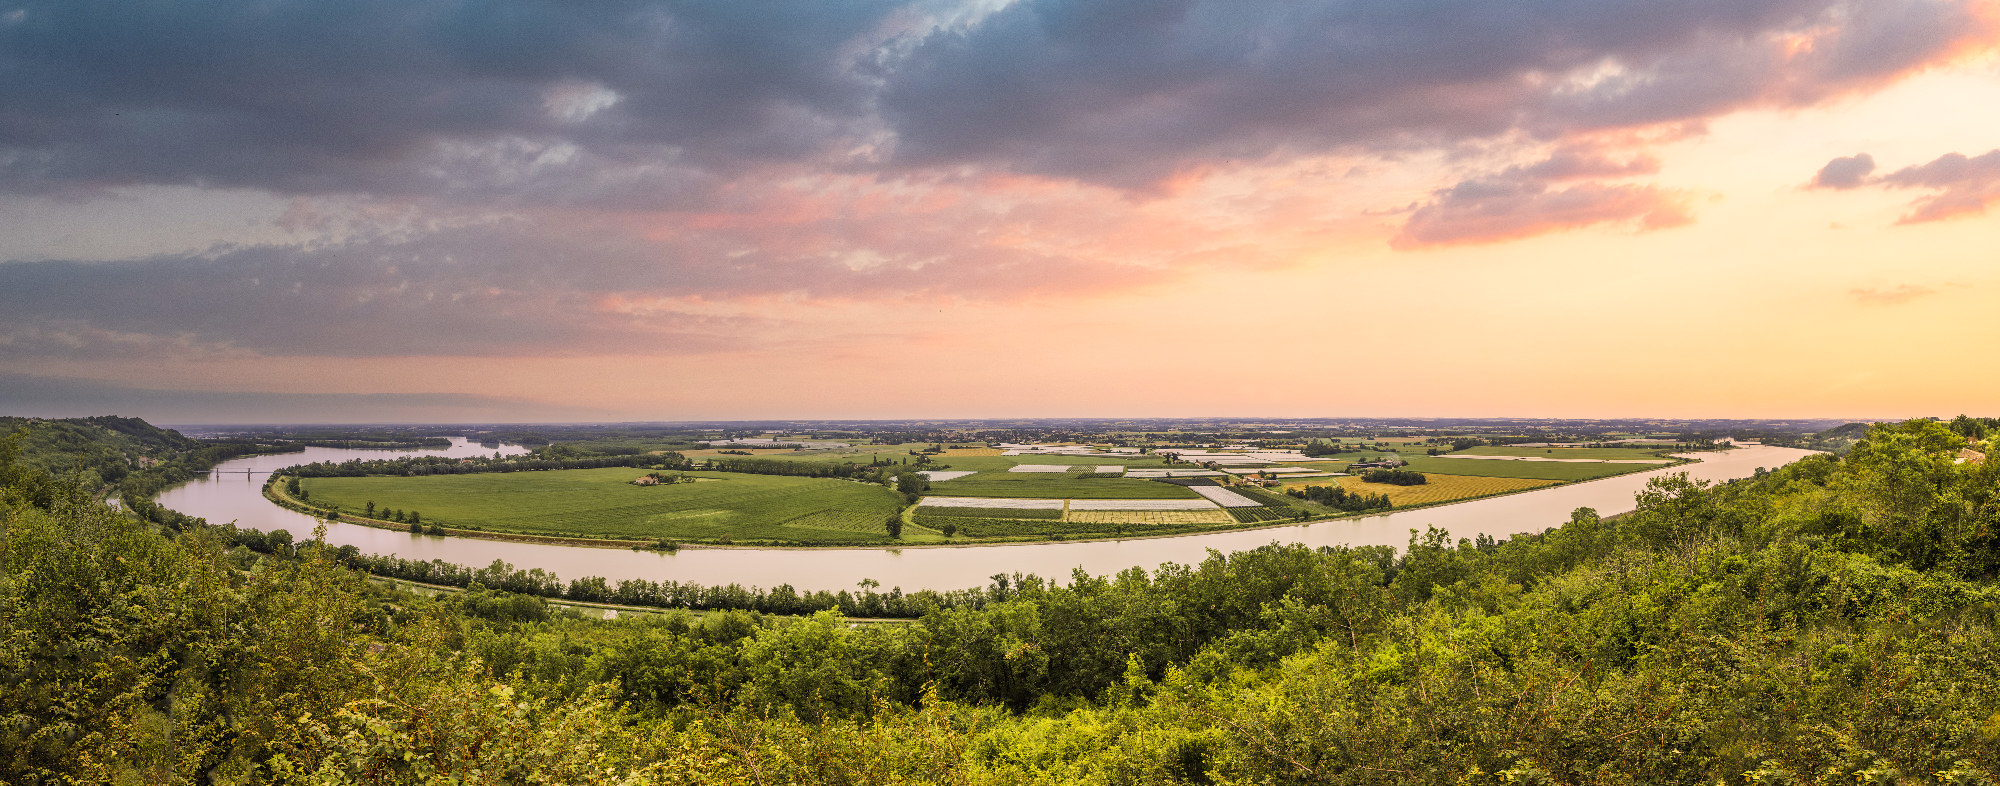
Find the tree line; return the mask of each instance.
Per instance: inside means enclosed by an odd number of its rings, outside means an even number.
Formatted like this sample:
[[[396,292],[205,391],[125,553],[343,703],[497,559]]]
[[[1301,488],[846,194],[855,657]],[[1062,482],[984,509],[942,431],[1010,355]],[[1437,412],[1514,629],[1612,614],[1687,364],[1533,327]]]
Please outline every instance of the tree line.
[[[1338,485],[1309,485],[1307,486],[1286,488],[1285,493],[1289,496],[1314,502],[1336,510],[1348,512],[1360,512],[1372,510],[1387,510],[1393,507],[1385,494],[1366,492],[1351,492]]]
[[[1361,479],[1365,482],[1404,486],[1423,485],[1427,483],[1427,477],[1422,473],[1417,471],[1395,468],[1378,468],[1367,470],[1361,474]]]
[[[668,452],[660,454],[641,454],[602,456],[573,456],[552,458],[545,455],[452,457],[438,456],[412,456],[387,459],[351,459],[339,462],[319,462],[290,466],[277,470],[273,475],[300,478],[382,476],[417,476],[621,467],[664,470],[684,470],[693,466],[681,453]]]

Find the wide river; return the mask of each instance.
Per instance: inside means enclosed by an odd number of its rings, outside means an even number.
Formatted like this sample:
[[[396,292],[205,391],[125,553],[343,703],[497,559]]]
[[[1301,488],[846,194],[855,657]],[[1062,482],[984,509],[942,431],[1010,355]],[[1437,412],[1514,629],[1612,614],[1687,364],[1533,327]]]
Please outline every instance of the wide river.
[[[1105,576],[1138,565],[1150,570],[1164,562],[1197,563],[1211,550],[1229,553],[1277,542],[1313,545],[1406,545],[1410,530],[1437,526],[1465,539],[1485,534],[1500,538],[1562,524],[1577,507],[1592,507],[1604,516],[1632,510],[1634,496],[1653,476],[1684,471],[1694,478],[1715,481],[1751,476],[1758,467],[1775,468],[1810,455],[1810,451],[1751,444],[1731,451],[1694,454],[1698,463],[1445,506],[1334,521],[1253,530],[1134,540],[941,548],[867,549],[686,549],[670,554],[419,535],[349,524],[330,524],[326,538],[333,545],[353,545],[365,552],[480,566],[502,559],[518,568],[542,568],[567,579],[592,576],[770,587],[785,583],[805,591],[850,589],[867,577],[888,588],[947,590],[983,586],[993,574],[1021,572],[1066,582],[1074,568]],[[390,457],[398,452],[310,448],[306,452],[236,459],[218,466],[219,473],[164,492],[158,502],[186,514],[263,530],[286,529],[299,538],[309,537],[317,521],[264,500],[260,486],[271,470],[302,463]],[[450,449],[409,452],[461,456],[492,454],[494,450],[456,439]],[[501,452],[523,452],[509,445]]]

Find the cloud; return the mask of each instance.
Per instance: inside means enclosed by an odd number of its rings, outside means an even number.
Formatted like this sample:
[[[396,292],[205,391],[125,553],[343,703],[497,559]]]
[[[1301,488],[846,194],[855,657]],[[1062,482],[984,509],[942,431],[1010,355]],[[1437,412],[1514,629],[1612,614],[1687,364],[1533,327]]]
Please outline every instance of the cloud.
[[[0,359],[261,356],[485,356],[709,353],[767,344],[802,330],[780,300],[897,303],[933,300],[1011,302],[1132,291],[1217,265],[1269,265],[1268,252],[1216,253],[1262,234],[1259,226],[1212,226],[1176,207],[1133,204],[1108,191],[1027,178],[879,182],[849,177],[735,187],[710,211],[532,215],[489,220],[437,214],[391,214],[374,223],[298,204],[286,219],[316,231],[341,233],[336,241],[220,247],[204,252],[118,260],[47,260],[0,263]]]
[[[919,165],[970,161],[1130,185],[1150,182],[1211,161],[1249,161],[1304,151],[1375,150],[1436,146],[1524,131],[1543,140],[1608,129],[1691,123],[1747,106],[1810,104],[1954,55],[1965,41],[1986,34],[1968,2],[1812,2],[1797,0],[1552,3],[1415,2],[1246,4],[1235,2],[1142,3],[1144,15],[1118,2],[1015,2],[970,28],[933,31],[894,69],[881,95],[886,124],[896,132],[898,160]]]
[[[454,393],[284,393],[142,388],[99,380],[0,372],[0,412],[29,417],[81,417],[116,413],[143,417],[160,424],[229,424],[314,422],[323,423],[389,422],[508,422],[525,418],[552,421],[603,418],[605,413],[574,407],[553,407],[542,403],[503,397]]]
[[[1391,244],[1404,249],[1441,245],[1498,242],[1602,224],[1626,224],[1649,230],[1685,225],[1692,220],[1680,193],[1650,185],[1602,182],[1596,179],[1654,173],[1658,162],[1644,156],[1621,161],[1589,148],[1566,148],[1537,163],[1512,167],[1494,174],[1465,180],[1434,193],[1432,200],[1416,208]]]
[[[46,193],[142,184],[258,188],[286,195],[360,194],[490,205],[684,208],[713,198],[713,188],[774,166],[889,173],[970,166],[1147,189],[1182,171],[1303,154],[1428,148],[1524,133],[1544,141],[1611,128],[1691,123],[1748,105],[1808,105],[1949,58],[1989,33],[1972,0],[1613,0],[1588,4],[1316,0],[1268,5],[1219,0],[1020,0],[997,7],[970,0],[800,0],[747,4],[660,0],[478,2],[357,0],[273,4],[251,0],[137,6],[107,0],[25,0],[0,38],[0,188]]]
[[[1904,217],[1903,223],[1919,223],[1969,215],[1982,215],[1993,202],[2000,199],[2000,149],[1973,158],[1956,153],[1946,154],[1928,163],[1903,169],[1883,176],[1880,183],[1889,187],[1933,190],[1938,193],[1916,200],[1912,213]]]
[[[1862,153],[1853,156],[1833,159],[1817,173],[1811,185],[1816,188],[1845,189],[1854,188],[1864,184],[1868,175],[1872,173],[1875,167],[1875,162],[1870,154]]]
[[[1682,194],[1640,181],[1659,165],[1619,140],[1692,132],[1712,116],[1748,106],[1809,106],[1954,57],[1991,34],[1972,0],[1617,0],[1571,3],[1165,0],[780,0],[745,4],[691,0],[348,0],[135,4],[104,0],[17,0],[0,23],[0,190],[58,199],[110,198],[129,186],[167,186],[268,195],[299,244],[252,243],[140,258],[0,262],[0,358],[31,358],[698,353],[777,343],[804,330],[779,308],[693,308],[690,303],[1022,301],[1134,291],[1215,269],[1271,269],[1325,250],[1304,248],[1350,217],[1301,207],[1338,178],[1317,173],[1287,195],[1253,194],[1257,172],[1328,160],[1369,163],[1441,152],[1467,164],[1553,149],[1539,162],[1465,178],[1414,207],[1395,242],[1402,247],[1496,241],[1589,226],[1668,227],[1690,220]],[[1918,216],[1983,209],[1991,189],[1970,176],[1942,185],[1903,185],[1941,190]],[[1291,221],[1243,215],[1286,198]],[[1202,204],[1202,183],[1240,189]]]
[[[21,191],[148,183],[261,188],[288,194],[363,193],[496,200],[520,188],[543,201],[572,202],[669,198],[706,174],[771,160],[812,160],[845,154],[833,143],[854,138],[867,114],[870,81],[854,67],[856,46],[900,8],[882,0],[809,0],[748,4],[615,0],[586,6],[548,0],[505,3],[428,0],[346,0],[274,4],[250,0],[139,6],[107,0],[29,0],[19,6],[21,20],[0,30],[0,180]]]
[[[601,354],[658,346],[679,352],[709,351],[729,346],[742,320],[656,315],[646,320],[619,320],[594,312],[589,294],[631,282],[646,282],[663,270],[638,241],[600,234],[551,232],[520,223],[444,230],[415,236],[367,239],[329,246],[257,246],[121,261],[49,261],[0,263],[0,356],[126,357],[155,351],[343,356],[386,355]]]
[[[1863,305],[1896,305],[1937,293],[1937,289],[1926,286],[1902,284],[1890,289],[1866,288],[1858,288],[1850,290],[1850,296]]]
[[[1963,216],[1982,215],[1995,202],[2000,200],[2000,149],[1974,157],[1949,152],[1930,162],[1874,177],[1869,176],[1874,169],[1873,158],[1865,154],[1831,160],[1815,178],[1812,184],[1817,187],[1849,189],[1867,186],[1896,189],[1915,189],[1936,192],[1912,202],[1912,211],[1901,219],[1901,223],[1921,223]]]

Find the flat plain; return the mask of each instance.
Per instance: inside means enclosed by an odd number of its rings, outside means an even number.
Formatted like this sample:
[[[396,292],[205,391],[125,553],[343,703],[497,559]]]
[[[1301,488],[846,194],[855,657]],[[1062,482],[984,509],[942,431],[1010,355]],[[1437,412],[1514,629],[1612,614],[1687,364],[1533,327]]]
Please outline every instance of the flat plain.
[[[1561,481],[1542,479],[1503,478],[1431,474],[1427,474],[1427,484],[1408,486],[1364,482],[1358,477],[1345,477],[1308,479],[1285,483],[1285,488],[1296,488],[1311,485],[1338,485],[1350,492],[1357,492],[1386,495],[1392,504],[1398,508],[1437,503],[1555,485]]]
[[[1647,459],[1664,459],[1656,449],[1622,447],[1604,448],[1546,448],[1491,446],[1482,446],[1456,452],[1455,455],[1516,456],[1527,457],[1563,459],[1634,460]]]
[[[1539,462],[1504,460],[1452,459],[1418,455],[1404,455],[1403,459],[1409,464],[1406,468],[1429,474],[1442,474],[1496,478],[1512,478],[1569,481],[1585,480],[1659,468],[1665,465],[1593,463]]]
[[[1196,493],[1183,486],[1141,479],[1119,478],[1080,479],[1070,475],[1039,473],[983,473],[965,478],[932,483],[930,493],[939,496],[1075,499],[1187,499],[1200,498]]]
[[[629,483],[646,472],[626,467],[551,471],[403,477],[311,478],[301,482],[314,501],[338,503],[347,512],[361,512],[368,503],[420,512],[425,523],[533,535],[631,539],[842,542],[863,543],[890,542],[883,522],[901,511],[901,496],[881,486],[842,480],[690,471],[700,482],[641,487]]]

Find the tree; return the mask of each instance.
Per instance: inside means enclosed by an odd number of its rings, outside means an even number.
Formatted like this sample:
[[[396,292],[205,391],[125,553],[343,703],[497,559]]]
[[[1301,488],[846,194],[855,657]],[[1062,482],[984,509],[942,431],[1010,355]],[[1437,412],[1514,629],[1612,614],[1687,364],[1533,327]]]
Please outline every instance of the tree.
[[[903,524],[901,515],[894,515],[886,518],[885,523],[886,529],[891,538],[897,539],[901,538]]]

